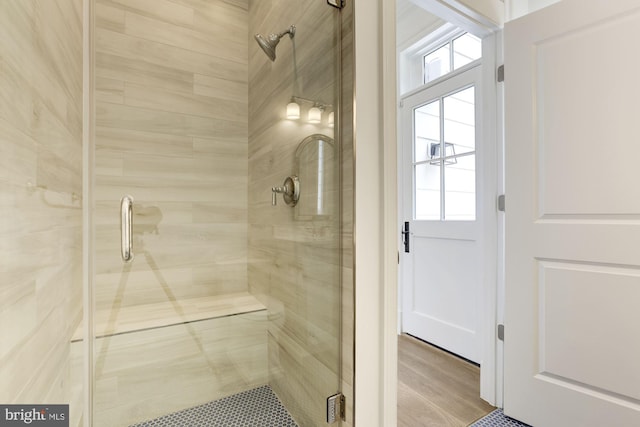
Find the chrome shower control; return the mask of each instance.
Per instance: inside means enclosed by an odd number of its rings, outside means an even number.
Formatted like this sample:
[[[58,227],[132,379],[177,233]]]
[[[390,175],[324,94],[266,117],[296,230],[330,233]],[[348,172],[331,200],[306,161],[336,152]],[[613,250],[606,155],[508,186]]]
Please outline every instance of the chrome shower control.
[[[300,183],[298,177],[294,175],[295,176],[290,176],[285,179],[283,185],[278,187],[272,187],[272,205],[276,207],[277,201],[277,193],[283,194],[283,198],[286,204],[292,207],[296,205],[299,199],[300,193]]]

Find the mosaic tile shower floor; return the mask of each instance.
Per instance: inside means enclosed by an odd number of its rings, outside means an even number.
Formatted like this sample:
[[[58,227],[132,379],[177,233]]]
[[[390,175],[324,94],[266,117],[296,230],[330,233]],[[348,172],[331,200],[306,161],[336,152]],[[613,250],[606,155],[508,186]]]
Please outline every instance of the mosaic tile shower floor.
[[[531,427],[504,415],[502,409],[497,409],[470,425],[469,427]]]
[[[137,424],[130,427],[258,427],[298,427],[295,422],[269,386],[264,386],[236,394],[228,397]]]

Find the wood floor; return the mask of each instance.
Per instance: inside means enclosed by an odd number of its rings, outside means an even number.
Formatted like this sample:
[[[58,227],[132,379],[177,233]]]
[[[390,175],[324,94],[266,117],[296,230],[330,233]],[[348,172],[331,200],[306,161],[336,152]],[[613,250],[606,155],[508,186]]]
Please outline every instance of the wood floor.
[[[400,335],[398,345],[398,427],[424,427],[428,426],[447,427],[464,427],[496,409],[479,397],[480,371],[478,367],[457,357],[407,335]]]

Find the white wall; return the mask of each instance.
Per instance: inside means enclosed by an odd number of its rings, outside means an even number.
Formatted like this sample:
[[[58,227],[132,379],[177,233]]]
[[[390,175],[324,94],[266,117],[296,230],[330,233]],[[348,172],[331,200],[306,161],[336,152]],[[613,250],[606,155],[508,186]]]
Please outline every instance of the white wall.
[[[410,0],[398,0],[396,18],[397,35],[396,44],[399,52],[404,50],[422,39],[438,27],[444,24],[442,20],[418,6]]]
[[[382,345],[380,329],[381,323],[382,255],[382,183],[380,171],[382,162],[381,152],[382,144],[380,119],[381,97],[381,55],[379,31],[381,0],[377,0],[362,7],[355,6],[354,30],[355,34],[355,156],[355,279],[355,311],[356,315],[355,326],[355,424],[359,426],[379,426],[381,421],[382,391],[380,384],[382,365],[381,361]]]
[[[474,22],[484,27],[490,27],[493,25],[501,26],[504,21],[504,15],[505,6],[503,0],[409,0],[417,5],[433,13],[438,16],[443,16],[448,11],[455,10],[456,13],[464,17],[460,22],[451,22],[459,27],[459,23]],[[468,31],[473,32],[471,28],[464,28]]]
[[[532,12],[558,2],[561,0],[505,0],[505,22],[518,18]]]
[[[504,21],[504,2],[500,0],[458,0],[458,2],[492,21],[496,24],[501,25]]]
[[[399,54],[397,60],[397,67],[400,78],[398,88],[400,94],[410,91],[422,84],[422,57],[421,52],[424,48],[425,39],[429,37],[446,23],[438,17],[428,12],[422,7],[417,5],[410,0],[398,0],[396,11],[396,47]]]
[[[395,63],[395,0],[375,0],[360,8],[361,2],[355,5],[355,118],[355,289],[355,425],[368,427],[385,426],[396,426],[397,338],[394,326],[396,300],[395,287],[384,285],[396,280],[397,271],[395,226],[396,222],[395,116],[396,112]],[[393,199],[393,203],[385,203],[385,197]],[[386,309],[392,305],[394,312]],[[394,83],[383,85],[384,81]]]

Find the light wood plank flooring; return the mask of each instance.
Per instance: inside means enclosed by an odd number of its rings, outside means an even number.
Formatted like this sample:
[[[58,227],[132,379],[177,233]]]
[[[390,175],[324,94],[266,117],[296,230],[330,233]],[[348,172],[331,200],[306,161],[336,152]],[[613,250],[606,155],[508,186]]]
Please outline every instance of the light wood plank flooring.
[[[464,427],[491,412],[495,408],[479,398],[480,371],[478,367],[446,352],[407,335],[400,335],[398,345],[398,427],[425,427],[429,426],[446,427]]]

